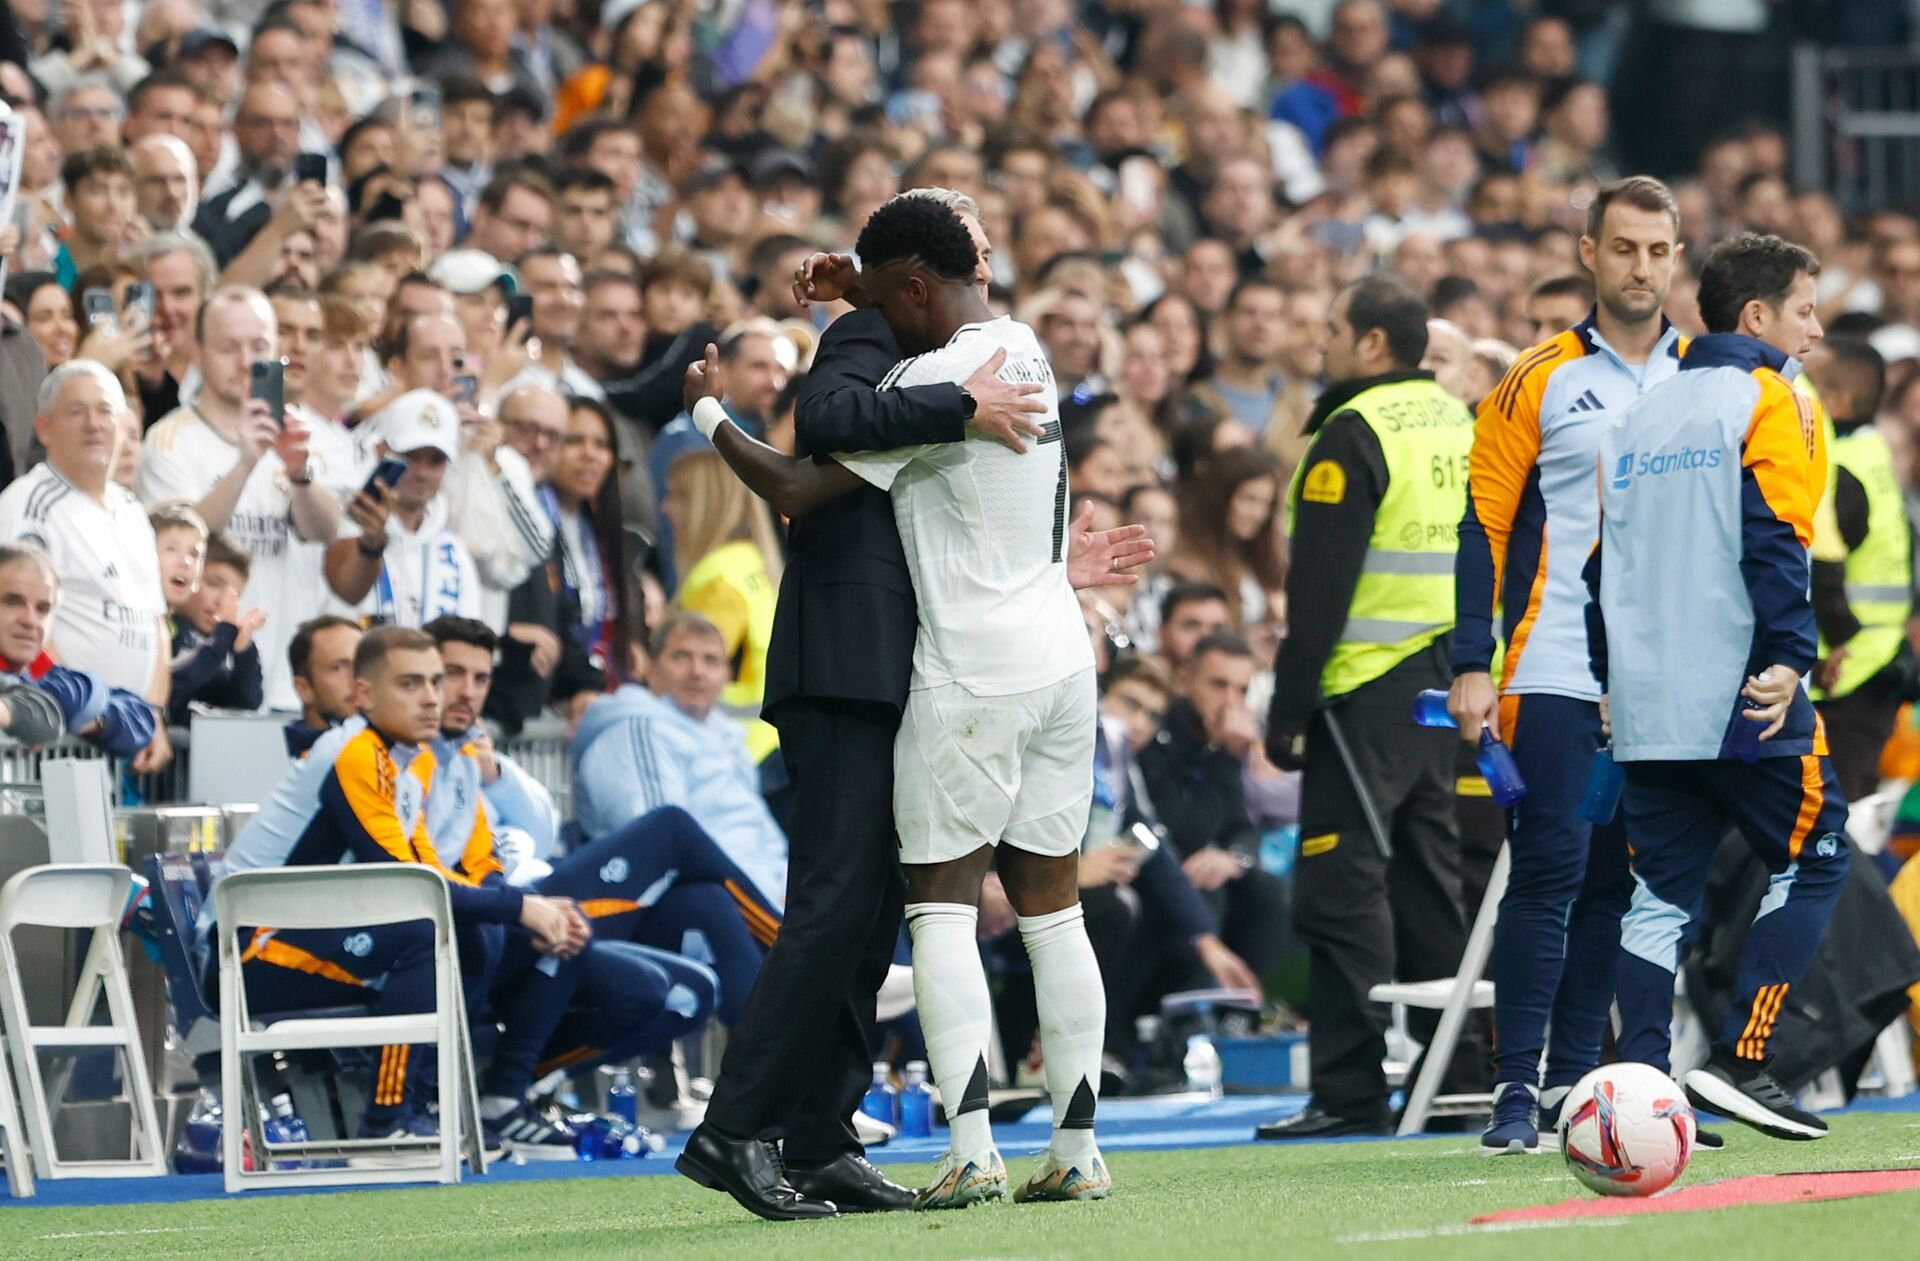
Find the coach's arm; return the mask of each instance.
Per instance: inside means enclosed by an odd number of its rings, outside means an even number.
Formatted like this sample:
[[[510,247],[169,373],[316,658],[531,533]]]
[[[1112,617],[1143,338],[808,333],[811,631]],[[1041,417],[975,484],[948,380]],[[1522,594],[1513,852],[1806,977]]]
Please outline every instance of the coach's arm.
[[[721,391],[717,378],[718,348],[708,345],[705,359],[690,366],[685,373],[684,402],[694,424],[705,434],[743,483],[784,516],[794,520],[864,484],[859,476],[836,462],[793,457],[750,437],[729,419],[720,401]]]

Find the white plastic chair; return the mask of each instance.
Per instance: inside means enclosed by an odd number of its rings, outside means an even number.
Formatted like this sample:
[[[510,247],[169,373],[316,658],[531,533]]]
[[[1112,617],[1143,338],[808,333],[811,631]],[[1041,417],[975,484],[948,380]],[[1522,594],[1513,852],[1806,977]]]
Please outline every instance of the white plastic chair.
[[[384,864],[264,869],[237,873],[223,878],[214,889],[219,959],[224,1179],[228,1192],[268,1186],[362,1185],[395,1182],[459,1182],[462,1153],[475,1173],[486,1172],[471,1052],[448,893],[442,876],[422,865]],[[267,1146],[258,1124],[259,1108],[246,1067],[247,1057],[267,1051],[431,1043],[438,1051],[440,1138],[323,1141]],[[281,929],[347,929],[428,920],[434,932],[435,1011],[413,1015],[328,1018],[253,1016],[247,1011],[238,937],[240,927],[270,926]],[[430,1159],[371,1167],[353,1162],[355,1155],[430,1152]],[[272,1161],[292,1159],[347,1159],[346,1167],[275,1170]],[[256,1169],[242,1169],[242,1129],[252,1130]]]
[[[1493,1099],[1489,1092],[1440,1096],[1437,1091],[1454,1054],[1469,1012],[1494,1004],[1494,983],[1482,978],[1490,953],[1494,926],[1508,880],[1510,861],[1508,847],[1503,843],[1466,942],[1458,972],[1454,977],[1415,982],[1391,982],[1371,987],[1368,997],[1373,1002],[1440,1011],[1438,1026],[1407,1097],[1397,1132],[1402,1136],[1422,1133],[1429,1116],[1458,1115],[1487,1110]]]
[[[20,1087],[20,1100],[35,1174],[42,1178],[159,1176],[167,1173],[163,1132],[159,1125],[118,934],[132,884],[132,873],[122,865],[39,865],[19,872],[0,888],[0,1018],[4,1023],[8,1055]],[[131,1155],[118,1160],[60,1160],[54,1140],[53,1110],[65,1092],[66,1070],[56,1075],[54,1097],[50,1100],[39,1062],[39,1052],[116,1051],[123,1057],[124,1087],[130,1109]],[[24,926],[93,930],[76,991],[61,1025],[31,1025],[13,940],[14,929]],[[102,996],[106,999],[110,1023],[99,1026],[90,1022]],[[10,1182],[16,1163],[11,1138],[8,1147]]]

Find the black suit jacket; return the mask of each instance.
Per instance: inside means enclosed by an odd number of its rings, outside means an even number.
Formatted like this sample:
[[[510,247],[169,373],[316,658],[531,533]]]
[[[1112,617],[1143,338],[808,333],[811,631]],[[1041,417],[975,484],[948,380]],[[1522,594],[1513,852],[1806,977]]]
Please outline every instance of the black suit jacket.
[[[271,219],[273,210],[260,194],[256,185],[250,179],[201,205],[192,223],[192,230],[206,241],[223,269],[246,248]],[[243,192],[250,203],[236,215],[230,209]]]
[[[915,597],[888,494],[864,485],[793,523],[769,649],[763,714],[777,723],[780,706],[800,699],[868,700],[904,709],[917,627]],[[797,454],[814,457],[837,451],[876,450],[964,440],[970,408],[958,385],[935,384],[879,393],[877,386],[904,354],[878,310],[856,310],[835,321],[823,335],[796,409]]]

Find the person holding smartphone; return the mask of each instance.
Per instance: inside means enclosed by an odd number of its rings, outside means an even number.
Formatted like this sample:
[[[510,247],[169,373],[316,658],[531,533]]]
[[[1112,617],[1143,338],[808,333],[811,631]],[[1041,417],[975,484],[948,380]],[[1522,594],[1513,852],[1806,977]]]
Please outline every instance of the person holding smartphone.
[[[213,531],[227,531],[254,560],[244,601],[276,611],[298,607],[296,589],[312,580],[299,566],[298,541],[329,542],[335,537],[340,515],[337,498],[315,479],[309,427],[297,414],[279,411],[254,393],[255,363],[269,363],[281,372],[277,317],[267,298],[257,289],[233,287],[214,292],[200,318],[199,357],[204,384],[194,403],[163,418],[149,429],[137,489],[147,506],[174,499],[190,500]],[[291,709],[296,703],[285,649],[298,618],[271,622],[260,635],[269,706]]]

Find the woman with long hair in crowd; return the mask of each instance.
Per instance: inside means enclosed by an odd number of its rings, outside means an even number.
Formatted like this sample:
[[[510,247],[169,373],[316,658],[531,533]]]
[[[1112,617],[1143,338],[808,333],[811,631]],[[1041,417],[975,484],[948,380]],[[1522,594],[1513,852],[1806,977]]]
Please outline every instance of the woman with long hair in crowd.
[[[630,644],[640,637],[636,614],[639,591],[626,554],[613,422],[604,404],[592,399],[574,399],[571,403],[566,433],[550,481],[539,489],[540,500],[555,524],[560,546],[560,580],[564,595],[577,611],[577,621],[567,627],[594,665],[614,682],[626,669]]]
[[[720,630],[735,679],[722,693],[721,706],[737,717],[753,719],[748,728],[749,753],[759,762],[777,747],[778,739],[771,726],[757,718],[765,687],[766,658],[782,568],[781,551],[768,508],[730,470],[716,451],[706,446],[681,455],[668,469],[662,512],[673,521],[675,569],[682,578],[676,601],[679,608],[704,614]]]
[[[1177,397],[1189,383],[1206,378],[1213,370],[1213,357],[1208,345],[1208,329],[1205,317],[1191,301],[1182,295],[1170,292],[1161,296],[1143,310],[1140,316],[1161,334],[1172,394]]]
[[[1167,561],[1167,572],[1182,580],[1212,583],[1227,593],[1237,608],[1239,626],[1246,632],[1281,621],[1285,566],[1276,519],[1285,489],[1279,483],[1279,462],[1269,450],[1242,446],[1218,451],[1199,468],[1181,490],[1177,549]]]

